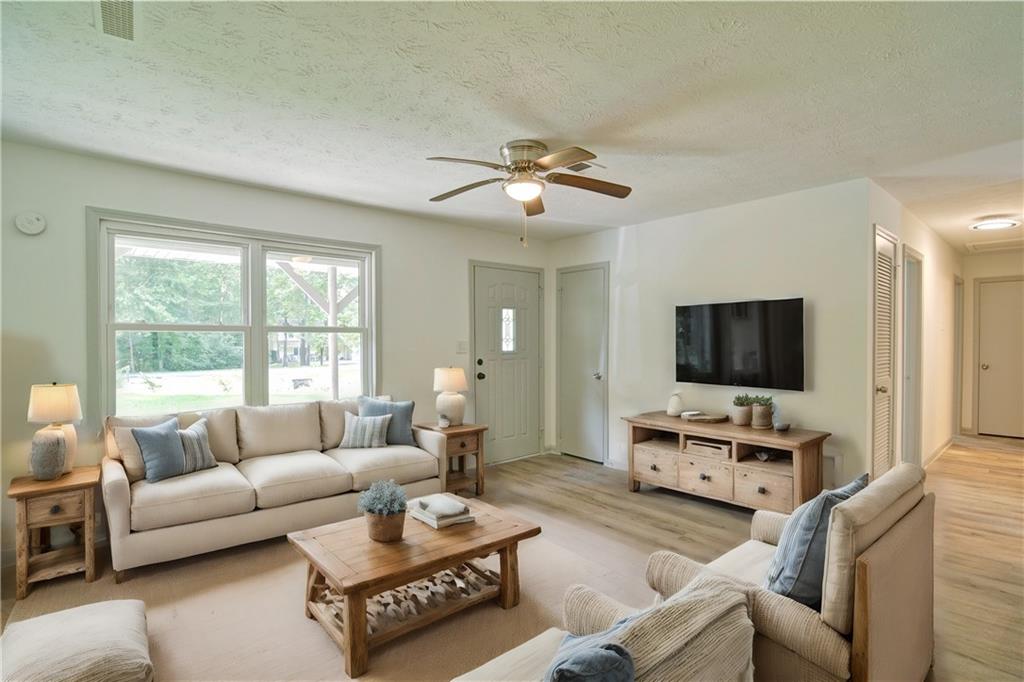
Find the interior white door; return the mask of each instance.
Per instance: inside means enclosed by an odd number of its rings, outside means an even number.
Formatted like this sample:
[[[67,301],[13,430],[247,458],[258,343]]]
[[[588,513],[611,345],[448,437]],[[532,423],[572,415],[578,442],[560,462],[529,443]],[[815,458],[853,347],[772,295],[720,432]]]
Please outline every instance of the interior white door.
[[[604,265],[558,272],[557,347],[558,351],[557,374],[557,448],[563,453],[600,462],[606,461],[607,405],[606,379],[608,290],[607,285],[608,272]]]
[[[890,469],[893,463],[894,347],[896,280],[896,242],[882,231],[876,231],[874,270],[873,372],[874,390],[873,394],[872,443],[872,478],[876,479]]]
[[[541,292],[540,273],[492,266],[474,265],[474,364],[473,368],[476,421],[487,425],[485,457],[487,462],[499,462],[540,452],[541,432],[540,370],[541,366]]]
[[[978,431],[982,434],[1024,438],[1024,280],[978,282],[978,285],[978,412]]]

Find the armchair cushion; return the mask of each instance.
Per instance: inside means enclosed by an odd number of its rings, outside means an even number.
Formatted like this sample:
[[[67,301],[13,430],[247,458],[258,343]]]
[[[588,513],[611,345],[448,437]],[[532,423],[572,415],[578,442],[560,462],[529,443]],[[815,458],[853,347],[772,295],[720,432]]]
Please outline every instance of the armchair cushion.
[[[708,569],[755,585],[762,585],[767,574],[769,565],[776,551],[776,546],[754,540],[750,540],[727,552],[708,564]]]

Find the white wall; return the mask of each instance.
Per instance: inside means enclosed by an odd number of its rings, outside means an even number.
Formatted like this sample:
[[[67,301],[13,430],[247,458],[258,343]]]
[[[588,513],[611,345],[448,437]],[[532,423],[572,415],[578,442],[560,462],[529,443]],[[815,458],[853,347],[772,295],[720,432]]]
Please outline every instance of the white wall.
[[[976,433],[974,405],[974,384],[976,368],[974,355],[975,335],[975,283],[976,279],[1016,276],[1024,276],[1024,250],[1008,251],[967,255],[963,260],[964,297],[963,362],[963,389],[961,405],[961,426],[964,432]]]
[[[626,466],[627,434],[620,417],[665,407],[671,392],[681,389],[688,408],[725,411],[737,388],[674,383],[674,309],[676,305],[763,298],[801,297],[805,298],[806,391],[773,391],[785,419],[798,426],[829,431],[834,435],[826,441],[826,453],[836,457],[835,481],[844,482],[867,470],[867,376],[869,257],[872,240],[868,211],[868,181],[857,180],[553,242],[549,245],[548,280],[553,283],[556,268],[602,261],[611,262],[609,380],[609,465],[621,468]],[[555,448],[555,334],[548,334],[547,446]],[[546,329],[555,330],[554,307],[549,306]]]
[[[902,265],[902,244],[909,246],[922,256],[922,350],[921,461],[927,463],[941,452],[956,433],[955,414],[956,391],[955,380],[955,321],[954,300],[955,278],[962,274],[962,255],[930,228],[910,213],[894,198],[875,183],[870,182],[870,220],[896,235],[901,242],[899,260]],[[902,411],[897,407],[896,433],[902,428]],[[896,437],[896,455],[898,460],[902,457],[901,439]],[[897,376],[901,376],[902,364],[899,357]],[[897,392],[897,406],[902,396]]]
[[[516,236],[307,197],[6,141],[2,145],[2,377],[0,381],[3,485],[27,470],[27,452],[35,427],[25,421],[29,385],[52,380],[77,383],[84,401],[89,394],[87,367],[94,355],[95,340],[86,337],[85,207],[92,206],[245,227],[382,245],[382,391],[417,400],[416,418],[433,419],[432,367],[453,364],[469,367],[468,355],[456,355],[456,342],[469,339],[468,260],[475,259],[541,267],[545,264],[545,242],[531,239],[530,249],[522,249]],[[97,406],[86,403],[84,423],[80,427],[80,464],[96,463],[101,457],[97,436],[101,417]],[[40,236],[28,237],[15,230],[12,218],[22,211],[38,211],[46,216],[50,227]],[[13,505],[4,497],[2,531],[4,548],[12,546]]]

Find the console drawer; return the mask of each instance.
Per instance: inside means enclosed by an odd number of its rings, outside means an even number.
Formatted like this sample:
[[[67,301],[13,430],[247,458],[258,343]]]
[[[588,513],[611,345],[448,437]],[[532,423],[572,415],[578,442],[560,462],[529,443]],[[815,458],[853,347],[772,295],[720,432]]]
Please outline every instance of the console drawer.
[[[732,467],[714,459],[682,454],[679,460],[679,489],[700,495],[704,495],[730,501],[733,497],[733,472]]]
[[[766,472],[751,468],[737,467],[735,471],[735,501],[750,507],[786,513],[793,511],[793,478],[784,475]]]
[[[633,446],[633,455],[634,477],[649,484],[675,488],[678,482],[678,454],[664,447],[652,447],[641,443]]]

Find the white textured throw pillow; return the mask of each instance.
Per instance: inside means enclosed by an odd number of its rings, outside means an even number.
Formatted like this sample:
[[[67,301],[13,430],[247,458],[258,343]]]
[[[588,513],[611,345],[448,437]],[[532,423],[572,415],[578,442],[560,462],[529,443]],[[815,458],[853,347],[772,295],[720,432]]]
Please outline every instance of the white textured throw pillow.
[[[369,417],[361,417],[346,411],[345,416],[345,427],[343,439],[340,445],[341,448],[372,448],[383,447],[387,445],[386,437],[389,424],[392,418],[391,414]]]

